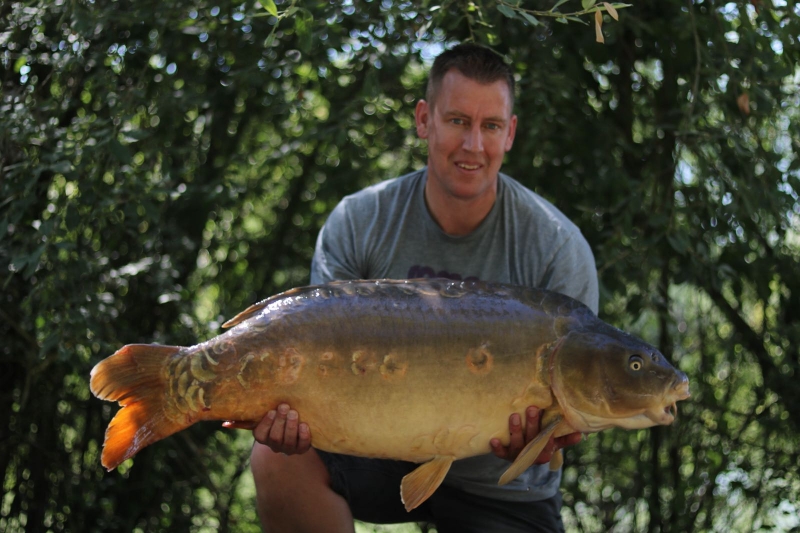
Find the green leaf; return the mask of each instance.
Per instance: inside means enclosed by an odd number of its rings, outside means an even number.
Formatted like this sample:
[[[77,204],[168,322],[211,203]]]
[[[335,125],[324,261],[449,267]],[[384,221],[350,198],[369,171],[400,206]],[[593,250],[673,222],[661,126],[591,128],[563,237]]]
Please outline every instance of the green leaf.
[[[689,243],[685,236],[681,234],[673,235],[669,233],[666,237],[668,242],[673,249],[680,255],[684,255],[689,246]]]
[[[594,6],[596,2],[596,0],[581,0],[581,3],[584,10],[587,10]]]
[[[275,30],[278,26],[276,24],[265,40],[263,46],[266,48],[272,47],[274,43],[276,38],[275,34]]]
[[[505,5],[502,4],[498,5],[498,11],[499,11],[505,16],[512,19],[517,17],[516,16],[516,11]]]
[[[27,266],[26,267],[23,273],[23,277],[26,279],[30,278],[36,271],[39,265],[40,260],[43,253],[46,247],[46,243],[36,248],[30,255],[23,258],[21,258]]]
[[[578,17],[572,16],[567,16],[566,19],[575,22],[580,23],[585,25],[589,25],[589,22],[585,20]]]
[[[65,160],[62,160],[57,162],[50,166],[50,169],[55,173],[65,174],[69,173],[72,169],[70,162]]]
[[[132,130],[124,131],[122,133],[126,141],[133,142],[141,140],[151,136],[151,132],[145,130],[140,129],[136,130]]]
[[[40,358],[44,359],[49,354],[47,353],[59,344],[59,337],[58,332],[51,332],[45,339],[41,344],[39,354],[40,354]]]
[[[307,53],[310,51],[313,44],[313,14],[309,11],[305,9],[300,9],[296,18],[295,16],[295,28],[298,39],[298,44],[300,49],[303,53]]]
[[[21,68],[27,63],[27,56],[23,55],[21,55],[14,64],[14,72],[19,73]]]
[[[278,14],[276,5],[273,0],[258,0],[260,5],[269,13],[277,18]]]
[[[537,26],[541,24],[541,23],[537,18],[530,14],[524,11],[519,11],[520,15],[531,24],[534,26]]]
[[[552,12],[554,11],[560,6],[567,2],[569,0],[558,0],[558,2],[548,11]]]
[[[67,208],[66,212],[65,221],[66,226],[68,230],[75,230],[79,228],[81,222],[79,214],[77,209],[74,205],[70,204]]]
[[[132,158],[130,151],[127,147],[121,144],[116,138],[112,138],[109,143],[109,147],[112,154],[120,163],[125,164],[129,164]]]

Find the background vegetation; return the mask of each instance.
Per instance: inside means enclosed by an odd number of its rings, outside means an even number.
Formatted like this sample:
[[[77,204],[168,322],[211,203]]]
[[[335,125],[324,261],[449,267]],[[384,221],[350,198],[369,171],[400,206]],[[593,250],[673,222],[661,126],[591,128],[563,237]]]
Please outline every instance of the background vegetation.
[[[555,0],[409,2],[396,0],[277,2],[273,14],[252,0],[14,0],[0,3],[0,471],[0,530],[8,532],[73,531],[258,531],[247,464],[251,436],[204,423],[151,447],[109,475],[98,462],[104,430],[116,407],[89,397],[88,377],[91,366],[127,342],[193,343],[219,333],[219,324],[257,299],[306,282],[313,243],[326,215],[344,194],[424,164],[424,147],[414,136],[412,113],[432,57],[450,43],[474,39],[507,55],[519,75],[519,133],[504,170],[554,202],[580,226],[596,253],[602,286],[601,317],[650,340],[691,377],[693,395],[674,426],[655,430],[603,432],[568,451],[564,482],[565,518],[569,531],[798,531],[800,420],[800,234],[800,43],[800,4],[794,0],[659,0],[621,9],[618,23],[605,14],[605,44],[596,44],[594,28],[519,11],[550,10]],[[563,13],[583,9],[572,0],[556,8]]]

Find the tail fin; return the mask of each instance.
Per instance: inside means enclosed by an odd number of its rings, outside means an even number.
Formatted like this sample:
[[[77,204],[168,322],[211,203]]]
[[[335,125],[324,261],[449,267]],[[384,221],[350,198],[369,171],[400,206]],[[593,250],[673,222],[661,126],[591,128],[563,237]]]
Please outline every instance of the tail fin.
[[[166,417],[164,411],[167,394],[167,384],[164,374],[164,366],[167,358],[183,348],[176,346],[135,344],[125,346],[96,365],[91,372],[90,388],[93,394],[100,399],[119,402],[122,407],[107,427],[101,461],[103,466],[110,471],[145,447],[188,426],[178,424]]]

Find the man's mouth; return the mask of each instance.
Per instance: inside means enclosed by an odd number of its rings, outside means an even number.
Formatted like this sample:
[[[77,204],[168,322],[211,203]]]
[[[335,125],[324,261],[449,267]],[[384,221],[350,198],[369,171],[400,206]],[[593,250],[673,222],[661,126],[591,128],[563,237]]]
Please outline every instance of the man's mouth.
[[[479,169],[482,166],[478,164],[460,163],[456,163],[456,167],[457,166],[462,169],[471,171]]]

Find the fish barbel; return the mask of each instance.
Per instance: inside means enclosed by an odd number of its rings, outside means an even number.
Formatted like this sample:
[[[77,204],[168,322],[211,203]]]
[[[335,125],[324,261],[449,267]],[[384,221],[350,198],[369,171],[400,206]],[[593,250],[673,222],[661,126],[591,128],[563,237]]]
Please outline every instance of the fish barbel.
[[[603,322],[580,302],[553,292],[501,284],[440,280],[375,280],[343,281],[289,290],[252,306],[223,325],[230,330],[205,342],[189,347],[135,344],[125,346],[92,368],[90,386],[94,396],[123,405],[107,428],[101,464],[111,470],[143,448],[202,420],[230,420],[255,423],[282,402],[290,404],[310,427],[314,448],[344,454],[412,461],[422,464],[402,480],[401,495],[408,510],[420,505],[438,487],[455,459],[489,453],[492,437],[509,444],[508,417],[534,405],[544,410],[541,433],[525,447],[500,480],[503,485],[532,465],[550,437],[617,427],[634,429],[673,423],[676,402],[689,397],[688,379],[650,345]]]

